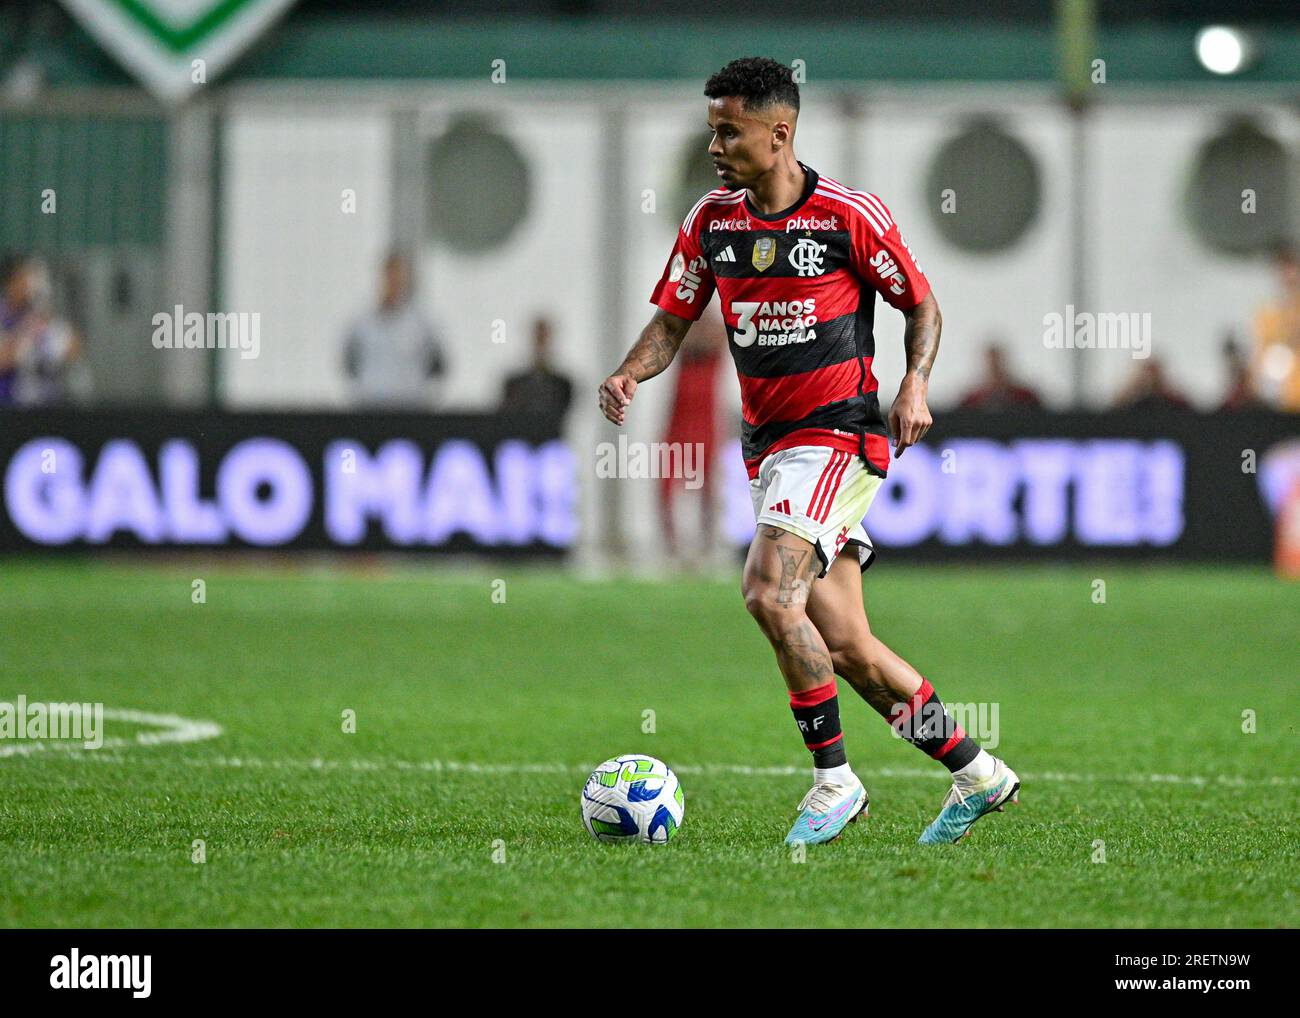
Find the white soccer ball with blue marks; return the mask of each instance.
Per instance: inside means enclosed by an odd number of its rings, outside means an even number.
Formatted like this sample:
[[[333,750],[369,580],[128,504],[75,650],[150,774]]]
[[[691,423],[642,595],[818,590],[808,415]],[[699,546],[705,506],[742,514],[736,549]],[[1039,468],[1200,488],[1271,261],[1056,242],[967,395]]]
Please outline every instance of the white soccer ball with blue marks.
[[[662,844],[670,840],[682,824],[684,813],[684,795],[676,776],[668,766],[656,758],[635,754],[620,756],[606,761],[596,768],[586,782],[582,794],[582,814],[585,827],[595,840],[609,842],[640,840],[647,843]]]

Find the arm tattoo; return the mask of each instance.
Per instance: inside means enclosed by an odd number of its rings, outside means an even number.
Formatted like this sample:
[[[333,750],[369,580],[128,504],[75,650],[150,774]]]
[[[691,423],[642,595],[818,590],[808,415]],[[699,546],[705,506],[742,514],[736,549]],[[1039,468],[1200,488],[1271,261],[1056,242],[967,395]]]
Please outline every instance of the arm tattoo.
[[[691,323],[683,319],[660,312],[647,325],[615,374],[629,374],[638,382],[654,377],[667,368],[673,360]]]
[[[906,315],[906,324],[904,338],[908,372],[914,372],[921,378],[927,381],[939,347],[942,319],[937,303],[928,295],[925,300]]]

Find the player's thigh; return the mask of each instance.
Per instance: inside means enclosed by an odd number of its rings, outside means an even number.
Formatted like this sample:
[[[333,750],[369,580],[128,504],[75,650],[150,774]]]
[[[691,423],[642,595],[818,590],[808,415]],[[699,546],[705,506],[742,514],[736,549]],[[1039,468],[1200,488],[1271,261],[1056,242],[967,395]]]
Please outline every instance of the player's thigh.
[[[812,587],[806,607],[806,613],[834,654],[865,645],[872,637],[864,606],[862,591],[862,574],[857,553],[839,555],[829,569],[826,576],[816,580]]]
[[[821,570],[821,562],[812,544],[805,539],[784,529],[761,523],[750,546],[742,576],[742,592],[751,611],[756,614],[761,610],[803,608],[807,603],[814,579]]]

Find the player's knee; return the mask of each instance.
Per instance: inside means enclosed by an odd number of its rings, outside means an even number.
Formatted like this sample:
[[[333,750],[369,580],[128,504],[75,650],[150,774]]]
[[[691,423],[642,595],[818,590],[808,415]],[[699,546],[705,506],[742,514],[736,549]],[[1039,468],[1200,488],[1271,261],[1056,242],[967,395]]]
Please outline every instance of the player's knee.
[[[742,593],[747,611],[761,624],[765,616],[769,613],[771,600],[767,585],[760,582],[753,581],[746,578],[742,583]]]
[[[775,637],[802,621],[806,616],[803,603],[797,596],[783,596],[775,583],[748,582],[742,587],[747,610],[769,636]]]

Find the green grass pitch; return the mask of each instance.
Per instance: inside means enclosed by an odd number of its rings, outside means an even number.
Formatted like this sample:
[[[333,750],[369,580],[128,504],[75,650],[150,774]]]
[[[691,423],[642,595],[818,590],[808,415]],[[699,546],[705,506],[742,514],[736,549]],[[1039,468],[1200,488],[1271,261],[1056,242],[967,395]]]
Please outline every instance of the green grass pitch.
[[[811,775],[769,647],[745,611],[735,581],[584,582],[550,571],[329,570],[0,561],[0,701],[101,701],[108,710],[165,713],[221,726],[215,739],[136,745],[151,726],[109,719],[110,746],[89,753],[0,741],[0,926],[1142,926],[1293,927],[1299,924],[1300,674],[1300,589],[1261,570],[1117,567],[915,568],[883,563],[864,578],[874,631],[929,678],[946,701],[997,703],[1001,754],[1022,776],[1021,806],[981,820],[960,846],[919,847],[915,841],[946,793],[945,771],[899,739],[841,682],[847,751],[871,795],[871,818],[798,861],[782,841]],[[583,830],[577,805],[586,767],[623,752],[656,755],[678,770],[686,793],[685,823],[669,846],[596,845]],[[206,581],[206,604],[191,603],[194,578]],[[1106,603],[1092,601],[1094,579],[1105,580]],[[356,711],[356,733],[343,732],[343,711]],[[1254,711],[1256,732],[1242,732],[1244,711]],[[495,579],[504,580],[505,603],[493,601]]]

